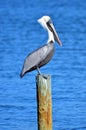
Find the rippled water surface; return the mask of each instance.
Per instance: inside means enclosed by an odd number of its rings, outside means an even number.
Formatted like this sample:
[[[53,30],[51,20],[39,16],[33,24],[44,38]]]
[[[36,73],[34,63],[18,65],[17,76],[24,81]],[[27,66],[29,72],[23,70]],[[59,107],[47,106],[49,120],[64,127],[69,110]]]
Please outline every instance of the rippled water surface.
[[[41,69],[42,73],[47,73],[52,75],[52,90],[53,112],[53,130],[86,130],[86,0],[69,0],[71,1],[66,0],[60,1],[62,0],[51,0],[53,1],[45,0],[38,0],[34,1],[26,0],[0,0],[0,130],[37,130],[37,115],[36,94],[35,75],[38,73],[35,71],[29,73],[22,79],[20,79],[19,75],[23,64],[24,58],[32,51],[46,43],[47,39],[47,32],[37,23],[37,19],[44,15],[49,15],[52,19],[57,30],[60,38],[63,44],[62,48],[56,42],[55,45],[56,50],[54,56],[51,62]]]

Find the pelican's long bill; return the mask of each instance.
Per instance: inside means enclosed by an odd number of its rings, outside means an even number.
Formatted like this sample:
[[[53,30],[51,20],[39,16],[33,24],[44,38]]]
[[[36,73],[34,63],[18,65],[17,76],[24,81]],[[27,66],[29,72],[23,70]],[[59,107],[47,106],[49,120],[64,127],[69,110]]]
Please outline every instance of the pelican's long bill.
[[[56,31],[52,22],[50,21],[52,20],[50,20],[46,23],[50,31],[52,31],[52,32],[54,36],[54,38],[61,47],[62,45],[62,44]]]

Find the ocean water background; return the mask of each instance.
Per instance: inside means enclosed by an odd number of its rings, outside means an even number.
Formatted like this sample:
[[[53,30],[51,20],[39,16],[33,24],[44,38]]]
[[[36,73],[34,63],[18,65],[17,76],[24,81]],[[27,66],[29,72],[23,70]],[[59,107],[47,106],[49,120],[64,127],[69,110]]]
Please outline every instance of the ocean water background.
[[[53,130],[86,130],[86,0],[55,0],[51,1],[47,0],[38,0],[34,1],[24,0],[0,0],[0,130],[37,130],[37,111],[36,94],[36,90],[35,77],[37,73],[36,71],[29,73],[22,79],[19,77],[25,57],[32,51],[46,43],[47,39],[47,32],[37,23],[37,19],[44,15],[49,15],[54,23],[56,29],[63,44],[61,48],[56,42],[55,45],[56,51],[51,62],[42,68],[41,69],[42,73],[52,74],[52,90],[53,112]]]

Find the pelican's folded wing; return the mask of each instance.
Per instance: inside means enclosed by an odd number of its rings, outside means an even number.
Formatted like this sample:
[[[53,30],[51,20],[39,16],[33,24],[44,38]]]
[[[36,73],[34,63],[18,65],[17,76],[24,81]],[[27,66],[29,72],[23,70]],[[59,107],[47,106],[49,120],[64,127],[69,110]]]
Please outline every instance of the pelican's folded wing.
[[[49,49],[47,45],[45,45],[35,51],[31,53],[26,57],[23,67],[22,71],[20,75],[22,77],[23,77],[25,73],[30,72],[32,70],[36,69],[37,65],[43,60],[44,60],[47,55],[48,55]]]

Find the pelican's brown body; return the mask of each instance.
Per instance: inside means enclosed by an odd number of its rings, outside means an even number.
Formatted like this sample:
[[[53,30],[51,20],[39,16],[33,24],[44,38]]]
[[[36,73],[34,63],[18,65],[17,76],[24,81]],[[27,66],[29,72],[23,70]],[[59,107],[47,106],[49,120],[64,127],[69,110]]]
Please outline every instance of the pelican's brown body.
[[[54,53],[54,43],[53,42],[49,42],[49,43],[38,49],[30,54],[26,57],[22,71],[20,75],[22,77],[23,77],[25,73],[32,71],[37,69],[37,66],[39,68],[43,66],[48,63],[51,59]]]

